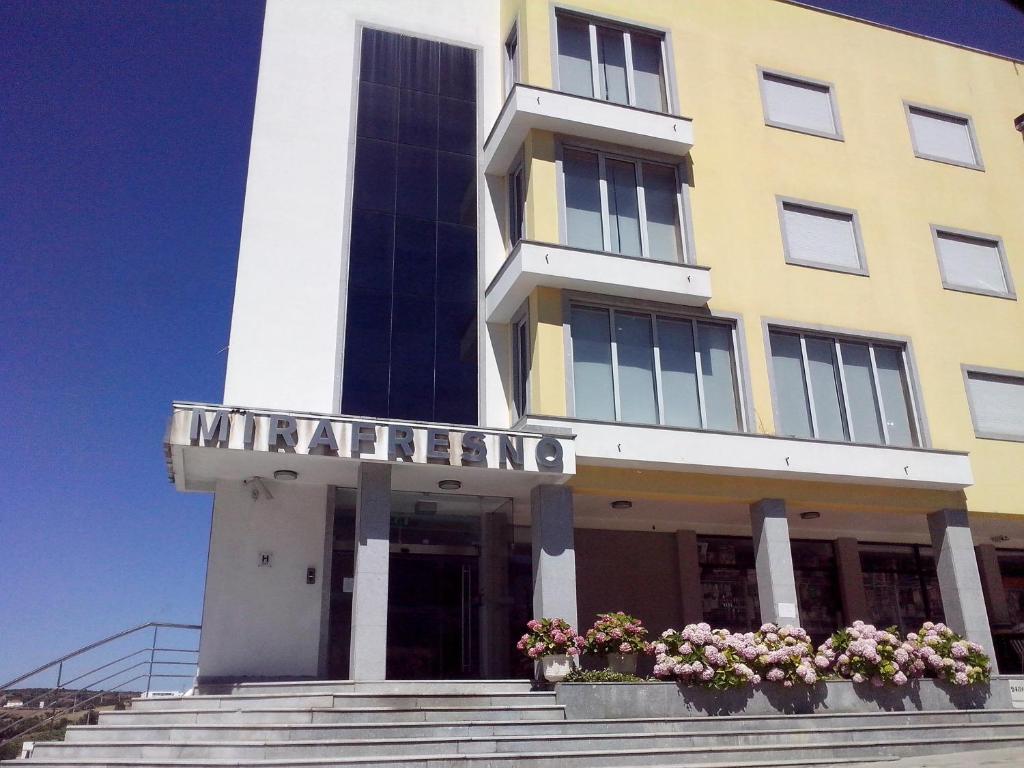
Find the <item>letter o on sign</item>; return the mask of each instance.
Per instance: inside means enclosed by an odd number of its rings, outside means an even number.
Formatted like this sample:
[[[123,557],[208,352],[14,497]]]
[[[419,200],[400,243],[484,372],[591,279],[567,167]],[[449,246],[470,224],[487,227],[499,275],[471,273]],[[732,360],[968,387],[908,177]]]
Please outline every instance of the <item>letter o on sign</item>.
[[[549,437],[543,437],[538,442],[536,448],[536,458],[538,467],[549,469],[558,469],[562,467],[563,450],[561,444],[557,439]]]

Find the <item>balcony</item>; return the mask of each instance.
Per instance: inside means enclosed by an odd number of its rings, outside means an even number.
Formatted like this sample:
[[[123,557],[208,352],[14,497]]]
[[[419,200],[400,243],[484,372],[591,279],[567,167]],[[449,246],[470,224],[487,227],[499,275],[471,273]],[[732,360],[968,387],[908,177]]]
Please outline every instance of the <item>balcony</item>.
[[[483,147],[485,174],[506,175],[530,130],[542,130],[642,149],[678,157],[684,156],[693,147],[693,123],[689,118],[646,110],[592,98],[582,97],[517,83],[511,90]]]
[[[578,465],[689,472],[744,477],[756,477],[925,489],[960,491],[974,483],[971,465],[967,453],[917,448],[901,448],[797,439],[745,433],[733,433],[579,420],[570,418],[531,416],[526,421],[525,429],[569,428],[576,435],[575,448]]]
[[[529,241],[519,241],[485,291],[485,310],[487,322],[507,323],[535,288],[546,287],[584,291],[606,295],[692,306],[703,306],[711,297],[710,271],[707,267],[623,256],[611,253],[583,250],[565,246]]]

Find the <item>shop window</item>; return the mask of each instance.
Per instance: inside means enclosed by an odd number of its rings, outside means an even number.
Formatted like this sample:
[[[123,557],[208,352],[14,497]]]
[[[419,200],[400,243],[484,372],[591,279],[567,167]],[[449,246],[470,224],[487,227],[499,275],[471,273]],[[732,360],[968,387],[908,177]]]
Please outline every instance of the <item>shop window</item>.
[[[684,261],[682,233],[683,207],[681,179],[676,165],[625,157],[585,148],[565,147],[562,153],[562,173],[567,245],[583,249],[610,252],[627,256],[673,262]]]
[[[831,541],[814,541],[792,540],[791,550],[797,589],[800,624],[819,643],[843,626],[843,616],[834,546]]]
[[[770,340],[778,432],[782,435],[814,439],[900,446],[919,446],[921,442],[914,401],[909,378],[905,347],[852,338],[825,337],[793,331],[770,330]]]
[[[698,549],[701,572],[702,608],[704,621],[715,627],[725,628],[735,632],[757,631],[761,623],[753,544],[750,538],[698,537]]]
[[[861,564],[869,614],[864,620],[881,627],[895,626],[904,634],[917,631],[924,621],[943,622],[944,616],[932,548],[913,545],[884,545],[862,544],[860,548]]]
[[[667,96],[663,37],[655,33],[560,13],[557,17],[557,52],[559,88],[564,92],[660,112],[667,111]]]
[[[734,325],[624,309],[583,306],[571,307],[572,373],[576,418],[731,431],[743,429]]]
[[[1009,623],[1014,632],[1024,632],[1024,551],[999,551],[998,556],[999,568],[1006,597]]]

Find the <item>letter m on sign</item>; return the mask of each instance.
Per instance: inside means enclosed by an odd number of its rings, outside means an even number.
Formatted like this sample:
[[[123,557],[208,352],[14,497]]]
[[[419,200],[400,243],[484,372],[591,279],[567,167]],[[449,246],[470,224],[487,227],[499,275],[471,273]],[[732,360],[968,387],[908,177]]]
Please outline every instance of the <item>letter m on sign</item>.
[[[212,418],[208,419],[208,412],[202,409],[193,409],[191,414],[190,433],[190,442],[194,445],[200,445],[200,436],[204,445],[227,444],[230,432],[230,425],[229,412],[224,409],[218,410],[212,414]]]

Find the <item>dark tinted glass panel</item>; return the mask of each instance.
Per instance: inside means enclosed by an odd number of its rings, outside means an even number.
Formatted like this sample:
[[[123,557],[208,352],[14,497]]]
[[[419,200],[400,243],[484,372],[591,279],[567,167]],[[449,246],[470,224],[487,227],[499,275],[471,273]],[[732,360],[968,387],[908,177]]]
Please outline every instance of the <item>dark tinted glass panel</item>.
[[[398,119],[398,102],[399,90],[394,87],[365,82],[360,84],[359,93],[359,105],[357,125],[357,136],[393,141],[397,139]]]
[[[475,155],[476,131],[476,107],[474,103],[444,98],[440,98],[439,106],[438,147],[442,150],[471,156]]]
[[[399,143],[434,149],[437,143],[438,129],[438,98],[433,95],[416,91],[401,89],[399,103]]]
[[[438,93],[440,53],[442,45],[436,42],[410,37],[402,36],[400,44],[400,84],[402,88],[417,90],[434,94]]]
[[[358,139],[357,144],[353,205],[355,209],[372,210],[393,213],[395,209],[395,164],[396,144],[370,139]]]
[[[473,51],[460,47],[442,45],[440,55],[440,94],[447,97],[470,101],[475,101],[475,59]]]
[[[399,216],[409,216],[432,220],[436,218],[437,208],[437,154],[435,150],[409,146],[399,145],[397,155],[396,210]]]
[[[394,286],[393,290],[396,295],[422,297],[432,300],[435,291],[436,225],[433,221],[402,217],[398,217],[396,222]]]
[[[475,301],[476,293],[476,270],[470,266],[475,263],[476,247],[476,228],[440,223],[437,232],[437,274],[442,277],[438,287],[438,298],[444,301]]]
[[[342,410],[349,414],[458,423],[477,423],[477,288],[475,51],[373,30],[363,30],[353,202]]]
[[[394,217],[388,214],[371,211],[354,210],[352,221],[352,235],[350,249],[350,286],[368,288],[389,294],[392,283],[392,268],[394,256],[394,234],[395,222]]]
[[[444,153],[438,153],[439,168],[437,193],[438,217],[439,221],[473,227],[476,222],[476,158]]]
[[[400,36],[368,29],[363,31],[361,46],[361,56],[360,77],[361,81],[393,85],[397,86],[399,82],[399,74]]]

